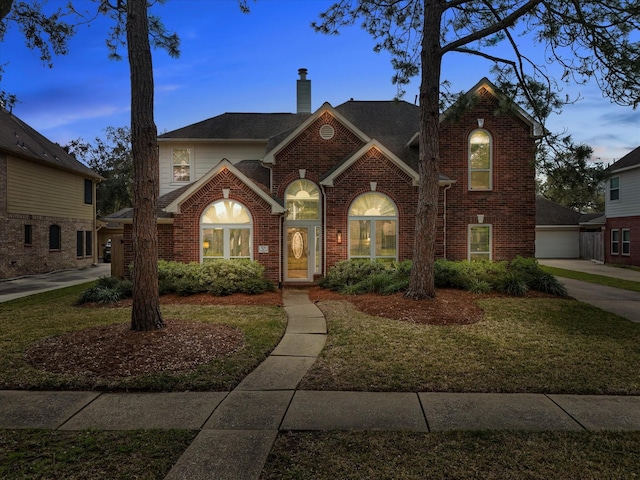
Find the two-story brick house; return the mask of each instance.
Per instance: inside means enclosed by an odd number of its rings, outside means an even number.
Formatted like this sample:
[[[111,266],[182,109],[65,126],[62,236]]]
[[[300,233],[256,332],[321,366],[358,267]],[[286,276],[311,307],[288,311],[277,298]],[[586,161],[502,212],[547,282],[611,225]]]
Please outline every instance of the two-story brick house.
[[[359,258],[403,261],[412,257],[418,185],[418,153],[419,107],[403,101],[348,101],[336,107],[326,103],[312,113],[310,83],[303,68],[298,81],[298,112],[294,114],[268,113],[228,113],[160,135],[159,258],[187,262],[203,262],[219,258],[251,258],[265,265],[268,277],[279,283],[311,282],[340,260]],[[535,211],[534,148],[540,128],[524,111],[516,108],[510,114],[498,113],[499,91],[485,78],[466,94],[474,100],[473,107],[455,118],[445,112],[441,118],[441,166],[437,255],[451,259],[510,259],[518,255],[533,257],[535,245]],[[108,220],[124,223],[125,264],[131,262],[131,210],[112,215]]]
[[[640,231],[640,146],[608,167],[607,175],[605,203],[606,229],[605,237],[608,244],[605,248],[605,263],[640,266],[640,249],[637,242]]]
[[[96,243],[96,215],[95,186],[101,177],[4,108],[0,108],[0,278],[7,278],[56,270],[82,268],[97,262]]]

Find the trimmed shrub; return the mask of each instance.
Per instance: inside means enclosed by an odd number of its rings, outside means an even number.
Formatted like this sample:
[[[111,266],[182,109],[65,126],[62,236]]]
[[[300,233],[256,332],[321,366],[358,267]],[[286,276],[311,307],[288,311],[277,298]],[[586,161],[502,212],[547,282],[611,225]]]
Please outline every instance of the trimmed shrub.
[[[133,286],[131,281],[112,277],[100,277],[93,286],[83,292],[75,305],[81,305],[87,303],[101,303],[103,304],[114,303],[126,298],[131,298],[133,291]]]
[[[530,287],[534,290],[561,297],[568,297],[568,293],[564,285],[553,275],[547,272],[543,272],[536,276],[532,281]]]
[[[498,279],[497,288],[499,292],[512,296],[524,296],[529,289],[526,281],[521,273],[509,271]]]
[[[216,296],[223,296],[238,293],[256,294],[275,290],[273,283],[264,278],[264,267],[257,262],[243,259],[236,259],[232,260],[217,260],[208,262],[204,264],[159,261],[159,275],[160,291],[167,293],[175,293],[179,295],[190,295],[198,293],[209,293]]]

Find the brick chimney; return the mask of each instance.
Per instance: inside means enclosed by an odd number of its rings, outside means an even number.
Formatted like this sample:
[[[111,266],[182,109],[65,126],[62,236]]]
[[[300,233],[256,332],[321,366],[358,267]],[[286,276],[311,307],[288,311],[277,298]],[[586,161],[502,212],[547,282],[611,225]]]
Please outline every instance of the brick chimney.
[[[297,81],[297,113],[311,113],[311,81],[306,79],[307,72],[307,68],[300,68],[298,71],[300,77]]]

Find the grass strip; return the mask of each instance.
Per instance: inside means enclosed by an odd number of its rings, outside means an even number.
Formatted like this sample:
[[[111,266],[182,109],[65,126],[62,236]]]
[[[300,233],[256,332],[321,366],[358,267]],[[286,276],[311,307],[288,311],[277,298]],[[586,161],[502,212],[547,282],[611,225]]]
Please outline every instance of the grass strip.
[[[573,279],[586,282],[612,287],[638,292],[640,292],[640,282],[638,282],[601,275],[587,273],[547,266],[540,266],[543,270],[556,276]]]
[[[7,480],[31,478],[57,478],[90,480],[95,479],[155,479],[164,478],[171,468],[196,436],[197,431],[173,430],[154,430],[118,432],[93,431],[71,432],[36,430],[0,430],[0,478]]]
[[[352,480],[367,479],[421,480],[428,479],[479,479],[508,480],[524,478],[534,480],[593,479],[634,478],[640,470],[640,432],[525,432],[483,431],[479,432],[450,432],[421,434],[392,432],[310,432],[282,434],[277,438],[260,480],[292,480],[299,479],[330,480],[348,478]]]

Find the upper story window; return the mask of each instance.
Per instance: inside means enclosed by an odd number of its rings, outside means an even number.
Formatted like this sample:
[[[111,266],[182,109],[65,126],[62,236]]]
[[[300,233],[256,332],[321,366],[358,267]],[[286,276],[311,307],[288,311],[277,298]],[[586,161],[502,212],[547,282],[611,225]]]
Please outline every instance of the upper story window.
[[[201,230],[201,253],[203,261],[218,259],[251,258],[252,248],[252,221],[249,211],[241,204],[232,200],[221,200],[208,207],[202,215],[200,224]]]
[[[320,220],[320,193],[318,187],[312,182],[308,180],[300,179],[290,184],[287,189],[285,195],[285,204],[287,211],[287,220]]]
[[[490,134],[485,130],[478,129],[473,131],[469,137],[469,190],[492,190],[492,142]]]
[[[349,258],[356,258],[384,260],[397,260],[397,226],[398,220],[397,209],[393,201],[383,194],[371,192],[364,194],[355,199],[349,210]]]
[[[609,180],[609,200],[615,201],[620,199],[620,178],[618,177],[614,177]]]
[[[191,150],[188,148],[174,148],[172,151],[172,182],[187,182],[191,181]]]
[[[92,204],[93,202],[93,181],[89,179],[84,179],[84,203],[87,204]]]

